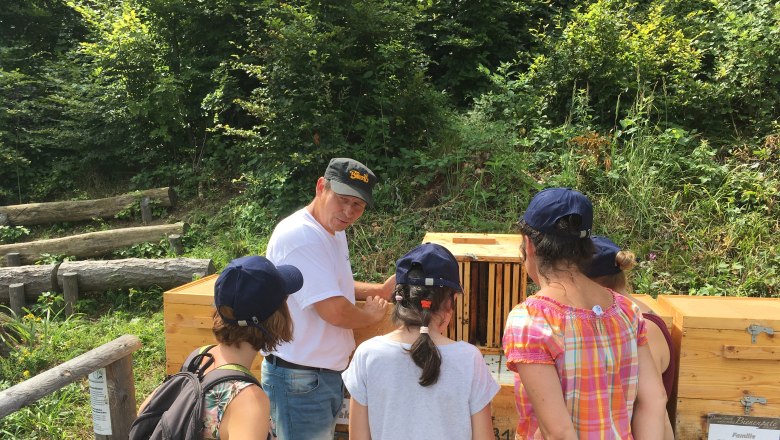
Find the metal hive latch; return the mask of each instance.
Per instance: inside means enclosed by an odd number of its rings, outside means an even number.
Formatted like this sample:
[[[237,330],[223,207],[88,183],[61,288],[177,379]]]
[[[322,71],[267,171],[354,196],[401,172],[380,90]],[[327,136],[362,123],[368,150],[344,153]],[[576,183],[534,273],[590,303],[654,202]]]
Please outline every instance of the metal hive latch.
[[[751,411],[752,405],[757,403],[766,405],[767,399],[762,397],[758,397],[747,395],[740,400],[740,402],[744,407],[744,411],[745,415],[749,415]]]
[[[771,327],[767,327],[761,326],[757,324],[752,324],[745,329],[751,336],[751,341],[754,345],[757,341],[757,337],[761,332],[766,333],[769,335],[773,335],[775,330]]]

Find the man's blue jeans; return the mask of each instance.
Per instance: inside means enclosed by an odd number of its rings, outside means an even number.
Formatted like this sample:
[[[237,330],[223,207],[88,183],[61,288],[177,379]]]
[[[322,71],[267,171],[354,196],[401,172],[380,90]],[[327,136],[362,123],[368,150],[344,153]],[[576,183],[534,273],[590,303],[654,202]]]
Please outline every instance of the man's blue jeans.
[[[269,397],[271,405],[271,417],[273,421],[275,434],[280,440],[333,440],[337,416],[341,408],[344,394],[344,387],[340,373],[328,370],[303,370],[280,367],[264,360],[262,364],[262,388]]]

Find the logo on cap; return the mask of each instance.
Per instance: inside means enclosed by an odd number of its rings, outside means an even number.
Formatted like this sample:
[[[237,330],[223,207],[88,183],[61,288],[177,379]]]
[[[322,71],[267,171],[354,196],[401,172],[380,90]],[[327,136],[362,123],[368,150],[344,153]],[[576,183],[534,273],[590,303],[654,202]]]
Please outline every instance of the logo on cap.
[[[369,183],[369,177],[367,173],[363,174],[356,170],[351,170],[349,174],[349,178],[353,180],[358,180],[362,181],[366,183]]]

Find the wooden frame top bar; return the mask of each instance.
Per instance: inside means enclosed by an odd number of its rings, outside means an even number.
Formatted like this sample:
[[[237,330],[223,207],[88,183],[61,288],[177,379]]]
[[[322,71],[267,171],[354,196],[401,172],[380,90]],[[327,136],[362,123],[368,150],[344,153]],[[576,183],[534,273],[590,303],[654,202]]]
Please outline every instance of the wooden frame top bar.
[[[423,239],[423,243],[429,242],[439,244],[450,250],[458,261],[514,262],[521,263],[520,254],[521,234],[495,234],[473,233],[450,233],[428,232]]]

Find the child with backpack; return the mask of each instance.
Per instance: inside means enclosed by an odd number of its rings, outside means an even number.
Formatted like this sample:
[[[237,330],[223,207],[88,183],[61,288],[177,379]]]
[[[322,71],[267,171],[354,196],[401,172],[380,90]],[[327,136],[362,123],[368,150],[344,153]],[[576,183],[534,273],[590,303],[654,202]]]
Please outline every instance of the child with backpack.
[[[448,339],[445,334],[453,313],[456,294],[462,291],[457,260],[447,249],[437,244],[427,243],[415,248],[397,261],[395,303],[392,319],[399,326],[393,332],[367,340],[358,347],[347,370],[341,375],[350,394],[349,440],[379,439],[388,440],[426,439],[481,440],[494,439],[490,404],[499,389],[478,349],[467,342]]]
[[[219,276],[215,285],[214,302],[216,308],[212,330],[219,344],[195,350],[185,362],[181,372],[171,376],[148,397],[141,406],[138,418],[131,428],[130,439],[270,439],[270,401],[249,369],[259,350],[272,351],[278,343],[292,340],[292,323],[286,303],[287,296],[299,290],[304,282],[301,273],[295,266],[284,265],[276,266],[262,256],[248,256],[232,260]]]

